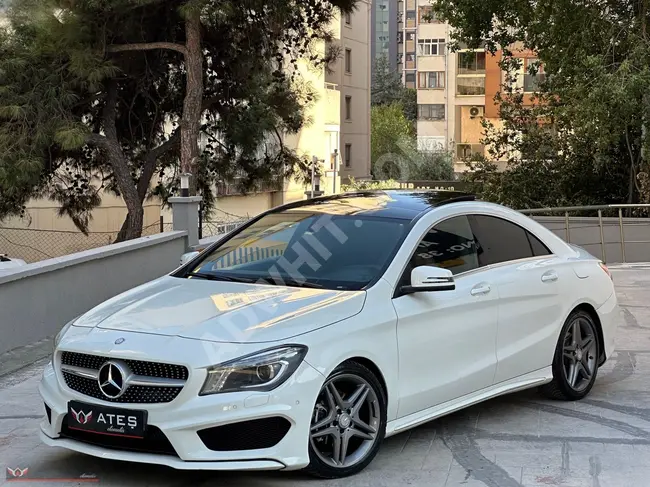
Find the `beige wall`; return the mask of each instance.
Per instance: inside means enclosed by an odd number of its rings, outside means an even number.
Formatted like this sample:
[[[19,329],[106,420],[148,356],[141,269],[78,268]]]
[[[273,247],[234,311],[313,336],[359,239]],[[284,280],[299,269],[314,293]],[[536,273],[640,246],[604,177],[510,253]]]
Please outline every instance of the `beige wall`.
[[[58,216],[58,205],[53,201],[45,199],[35,199],[27,202],[25,216],[9,218],[0,223],[0,227],[11,228],[27,228],[39,230],[47,230],[71,232],[79,232],[69,216]],[[89,224],[89,231],[94,233],[107,232],[119,232],[127,213],[126,207],[121,197],[117,197],[111,194],[105,193],[102,196],[102,204],[92,212],[92,218]],[[159,223],[160,211],[160,203],[157,199],[145,202],[144,226],[154,226]]]

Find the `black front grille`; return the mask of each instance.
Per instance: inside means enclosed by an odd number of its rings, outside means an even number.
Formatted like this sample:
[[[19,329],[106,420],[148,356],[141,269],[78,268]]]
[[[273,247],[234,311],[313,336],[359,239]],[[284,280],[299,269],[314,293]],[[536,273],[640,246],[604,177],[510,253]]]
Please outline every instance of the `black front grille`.
[[[110,449],[123,450],[146,453],[161,454],[179,456],[168,439],[160,429],[152,425],[148,425],[143,439],[123,438],[114,436],[102,435],[85,431],[75,430],[68,428],[67,414],[62,423],[61,436],[94,445]]]
[[[189,373],[187,368],[181,365],[143,361],[119,359],[123,362],[125,362],[134,374],[149,377],[153,377],[184,380],[188,379]],[[61,358],[61,364],[97,370],[105,363],[112,359],[108,357],[90,355],[72,352],[63,352]]]
[[[271,448],[278,444],[285,436],[289,430],[291,425],[287,419],[280,417],[265,418],[235,423],[201,430],[197,432],[201,440],[207,448],[213,451],[235,451]]]
[[[142,386],[136,385],[129,386],[121,396],[115,399],[109,398],[102,393],[99,387],[97,380],[80,377],[67,372],[63,372],[64,379],[68,387],[82,394],[95,398],[110,402],[121,403],[140,403],[144,404],[163,403],[170,402],[176,398],[183,388],[181,387]]]
[[[62,371],[64,379],[69,388],[87,396],[110,402],[143,404],[162,403],[170,402],[176,398],[184,387],[181,386],[170,387],[130,385],[120,397],[112,399],[104,395],[100,389],[97,380],[83,377],[64,371]],[[129,367],[134,374],[146,377],[187,380],[189,373],[187,368],[180,365],[141,361],[120,359]],[[112,359],[108,357],[91,355],[72,352],[62,352],[60,364],[99,371],[102,365]]]

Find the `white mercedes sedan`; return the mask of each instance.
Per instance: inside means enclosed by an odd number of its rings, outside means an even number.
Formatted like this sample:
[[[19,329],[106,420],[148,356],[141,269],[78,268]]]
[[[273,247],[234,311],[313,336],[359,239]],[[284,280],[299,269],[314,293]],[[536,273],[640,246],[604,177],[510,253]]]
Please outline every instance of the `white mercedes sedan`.
[[[180,469],[243,470],[305,470],[319,477],[333,478],[358,473],[372,461],[384,439],[454,411],[508,392],[537,387],[546,395],[559,400],[579,400],[593,388],[599,368],[612,353],[619,312],[610,273],[602,261],[563,241],[539,224],[518,212],[456,192],[380,191],[339,195],[290,204],[263,213],[169,274],[113,298],[66,324],[56,338],[52,362],[46,366],[40,388],[47,415],[40,427],[43,442],[103,458],[165,465]]]

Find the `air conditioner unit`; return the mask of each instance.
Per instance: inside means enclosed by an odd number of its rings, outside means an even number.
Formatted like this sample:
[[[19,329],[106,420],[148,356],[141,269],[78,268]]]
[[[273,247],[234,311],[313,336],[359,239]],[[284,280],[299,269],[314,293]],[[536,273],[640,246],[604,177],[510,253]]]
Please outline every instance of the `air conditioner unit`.
[[[469,111],[470,114],[470,118],[474,119],[475,118],[484,116],[484,107],[480,106],[472,106]]]

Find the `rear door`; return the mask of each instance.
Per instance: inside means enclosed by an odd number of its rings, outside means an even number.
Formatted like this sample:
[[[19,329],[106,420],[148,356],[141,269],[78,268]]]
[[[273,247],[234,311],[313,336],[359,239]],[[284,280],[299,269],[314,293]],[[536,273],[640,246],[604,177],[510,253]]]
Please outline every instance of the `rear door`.
[[[492,278],[499,291],[498,326],[496,345],[497,361],[495,384],[549,366],[552,360],[557,338],[557,330],[564,318],[561,302],[563,283],[567,283],[572,276],[565,275],[568,269],[561,264],[565,261],[553,255],[545,245],[529,231],[509,220],[491,215],[471,215],[469,219],[479,250],[479,267],[493,269]]]

